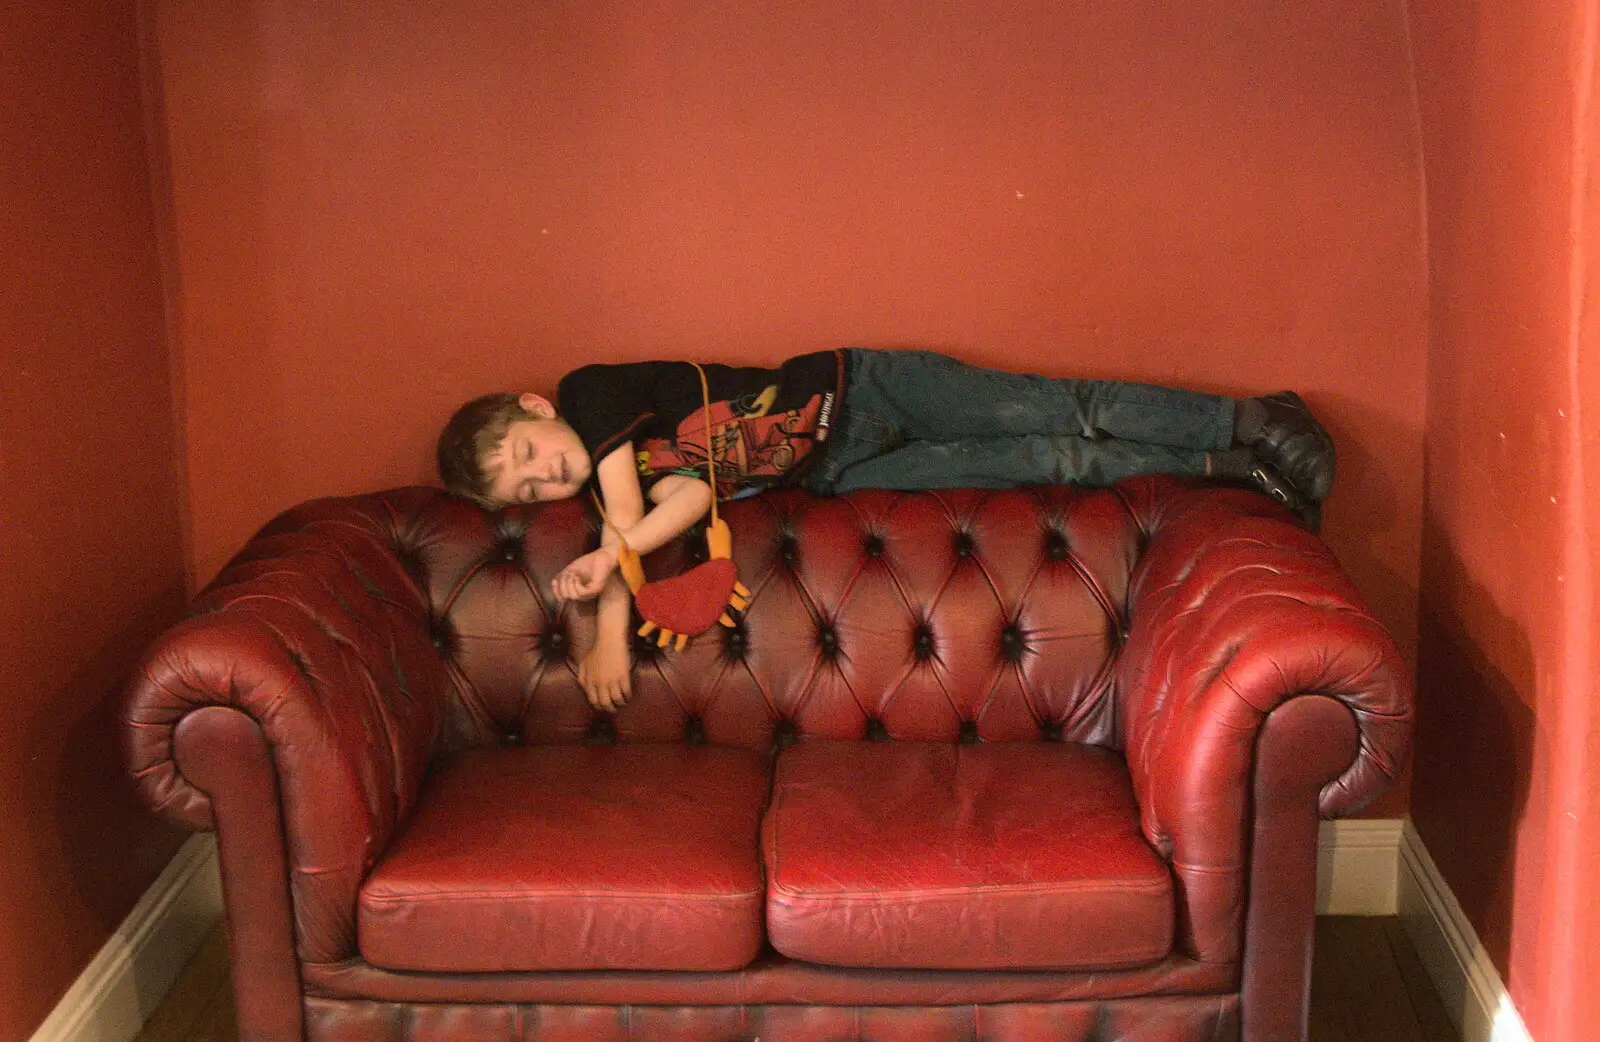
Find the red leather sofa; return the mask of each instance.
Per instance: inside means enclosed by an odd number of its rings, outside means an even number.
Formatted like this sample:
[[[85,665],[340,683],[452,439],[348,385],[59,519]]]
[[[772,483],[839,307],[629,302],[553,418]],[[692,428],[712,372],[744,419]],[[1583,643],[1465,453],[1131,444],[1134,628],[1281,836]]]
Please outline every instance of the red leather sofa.
[[[633,700],[612,718],[591,711],[574,679],[584,617],[549,597],[550,578],[596,540],[595,521],[577,501],[491,513],[421,487],[306,504],[269,523],[147,654],[125,698],[126,752],[145,801],[168,817],[219,836],[241,1038],[253,1040],[930,1040],[1291,1039],[1303,1036],[1312,944],[1317,820],[1356,809],[1388,786],[1406,757],[1412,718],[1409,672],[1324,545],[1260,495],[1150,477],[1101,491],[1066,487],[813,498],[793,491],[727,505],[739,571],[755,595],[738,628],[705,633],[679,654],[639,642]],[[689,538],[649,562],[662,575],[692,561]]]

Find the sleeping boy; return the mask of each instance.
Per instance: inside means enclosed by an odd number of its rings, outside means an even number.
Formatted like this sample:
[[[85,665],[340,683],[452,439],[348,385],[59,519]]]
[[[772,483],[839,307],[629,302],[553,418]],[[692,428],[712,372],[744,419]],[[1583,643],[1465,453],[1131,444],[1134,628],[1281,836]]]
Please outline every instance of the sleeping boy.
[[[914,490],[1069,482],[1100,486],[1135,474],[1162,473],[1214,478],[1249,484],[1282,503],[1315,529],[1335,475],[1335,450],[1328,433],[1294,392],[1239,399],[1137,383],[1050,378],[975,367],[937,353],[848,348],[798,356],[773,369],[656,361],[581,367],[559,381],[556,405],[536,394],[490,394],[457,409],[438,440],[438,467],[446,489],[489,507],[571,498],[595,480],[608,518],[600,548],[570,563],[552,582],[555,596],[576,602],[598,598],[596,643],[579,666],[579,681],[592,705],[611,712],[630,694],[629,592],[616,573],[622,540],[643,555],[669,542],[704,516],[715,497],[726,500],[791,485],[823,496],[867,488]],[[715,462],[715,491],[708,482],[708,457]]]

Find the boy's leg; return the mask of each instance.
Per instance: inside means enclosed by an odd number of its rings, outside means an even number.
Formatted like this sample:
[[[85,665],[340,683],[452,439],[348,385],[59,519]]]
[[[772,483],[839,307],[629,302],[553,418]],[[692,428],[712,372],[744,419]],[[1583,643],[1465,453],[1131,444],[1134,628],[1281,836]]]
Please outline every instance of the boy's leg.
[[[976,367],[934,352],[861,350],[853,350],[846,404],[850,412],[872,416],[893,428],[901,441],[959,442],[967,439],[1070,434],[1087,439],[1108,438],[1192,450],[1223,450],[1233,445],[1235,404],[1232,398],[1152,385],[1110,381],[1059,379]]]
[[[1102,486],[1135,474],[1166,473],[1201,477],[1208,475],[1208,452],[1106,438],[1093,439],[1066,435],[1031,435],[1018,437],[974,438],[948,442],[917,441],[846,465],[826,491],[841,493],[870,488],[914,491],[939,488],[1006,488],[1024,484],[1053,484],[1074,483]]]
[[[1262,492],[1300,516],[1313,531],[1320,530],[1320,504],[1303,498],[1268,466],[1258,465],[1239,474],[1219,472],[1215,464],[1238,449],[1218,453],[1105,438],[1093,439],[1062,435],[1036,435],[1006,438],[972,439],[946,443],[918,441],[874,455],[859,453],[841,459],[826,479],[816,475],[805,484],[816,494],[844,493],[871,488],[910,491],[944,488],[1010,488],[1018,485],[1076,483],[1088,486],[1105,486],[1125,477],[1153,473],[1226,478]]]

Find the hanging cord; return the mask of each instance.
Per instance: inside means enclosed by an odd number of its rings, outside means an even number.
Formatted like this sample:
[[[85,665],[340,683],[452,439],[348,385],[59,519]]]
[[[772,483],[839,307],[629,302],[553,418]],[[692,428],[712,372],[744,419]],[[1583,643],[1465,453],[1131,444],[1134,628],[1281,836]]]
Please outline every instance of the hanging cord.
[[[702,390],[705,427],[705,435],[708,469],[708,479],[712,493],[711,508],[711,526],[715,527],[719,521],[717,508],[718,490],[715,473],[715,456],[712,435],[708,382],[704,369],[699,363],[691,362],[698,374]]]
[[[708,481],[712,490],[711,517],[705,531],[707,559],[680,576],[655,583],[647,582],[640,557],[610,520],[598,495],[590,491],[606,527],[616,534],[619,544],[617,563],[627,585],[633,594],[643,622],[636,632],[642,638],[658,630],[657,646],[664,648],[675,639],[677,650],[682,650],[691,635],[705,631],[715,621],[730,628],[738,625],[727,610],[743,611],[750,605],[751,591],[739,582],[732,558],[731,532],[718,515],[715,464],[708,381],[703,367],[692,362],[700,378],[704,407]]]
[[[708,381],[703,367],[698,363],[690,361],[691,365],[696,369],[702,390],[705,442],[708,470],[708,480],[712,495],[710,528],[715,529],[719,521],[717,508],[718,490],[715,473],[714,447],[712,441],[712,433]],[[615,533],[623,550],[628,554],[638,557],[624,537],[621,531],[610,519],[598,494],[591,486],[590,493],[604,525]]]

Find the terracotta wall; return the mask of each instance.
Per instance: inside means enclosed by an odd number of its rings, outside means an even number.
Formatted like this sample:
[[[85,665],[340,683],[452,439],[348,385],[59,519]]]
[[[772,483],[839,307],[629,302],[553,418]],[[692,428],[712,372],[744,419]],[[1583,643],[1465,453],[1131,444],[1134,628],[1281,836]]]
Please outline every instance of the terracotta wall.
[[[160,627],[175,618],[185,593],[175,432],[141,110],[137,35],[132,0],[2,6],[0,11],[0,281],[0,616],[5,636],[0,642],[0,1041],[26,1039],[153,880],[183,838],[135,807],[116,752],[114,698],[124,671]]]
[[[1597,331],[1592,306],[1597,265],[1594,122],[1594,0],[1412,0],[1422,101],[1433,287],[1421,613],[1421,719],[1412,811],[1420,833],[1500,969],[1534,1036],[1552,1042],[1600,1037],[1600,1008],[1593,986],[1600,932],[1594,901],[1596,732],[1594,627],[1596,500]]]
[[[1600,563],[1600,306],[1600,177],[1600,6],[1591,5],[1585,42],[1588,82],[1580,95],[1587,105],[1582,235],[1583,253],[1582,303],[1578,345],[1578,424],[1582,442],[1576,451],[1579,519],[1585,527],[1569,549],[1576,574],[1587,574],[1587,609],[1577,618],[1568,651],[1579,662],[1573,676],[1577,696],[1569,702],[1565,731],[1563,805],[1557,810],[1568,822],[1560,855],[1565,870],[1553,899],[1554,913],[1567,930],[1562,950],[1568,955],[1562,985],[1573,1037],[1600,1038],[1600,995],[1592,984],[1600,978],[1600,886],[1594,885],[1600,860],[1600,696]]]
[[[1400,0],[1275,5],[1225,0],[1190,9],[1150,0],[1087,4],[828,0],[814,3],[296,3],[163,0],[157,5],[183,296],[182,345],[197,574],[204,579],[265,519],[303,498],[431,479],[432,436],[456,403],[491,388],[551,389],[561,372],[584,361],[666,356],[769,363],[795,352],[848,344],[942,348],[972,361],[1061,374],[1133,378],[1239,393],[1301,388],[1340,439],[1343,471],[1326,524],[1330,542],[1408,650],[1413,646],[1420,523],[1425,324],[1419,164]]]
[[[192,587],[271,514],[306,497],[428,479],[432,432],[457,401],[493,386],[548,390],[571,364],[659,355],[759,362],[838,343],[941,348],[974,361],[1051,373],[1145,379],[1241,394],[1297,386],[1326,417],[1344,451],[1327,537],[1409,652],[1420,620],[1424,716],[1414,817],[1541,1039],[1600,1035],[1600,1018],[1576,985],[1594,974],[1600,914],[1582,868],[1600,854],[1590,776],[1600,750],[1594,687],[1596,393],[1593,140],[1594,0],[1410,0],[1425,152],[1433,327],[1429,335],[1411,72],[1400,0],[1273,6],[1228,0],[1180,16],[1154,0],[1089,5],[954,3],[344,5],[154,0],[149,42],[161,200],[170,198],[175,340],[186,418],[175,434],[141,117],[132,1],[0,15],[10,59],[1,65],[6,328],[0,452],[0,592],[10,629],[0,699],[0,877],[0,1040],[26,1035],[179,842],[128,806],[112,750],[108,706],[122,668],[183,599],[183,497],[190,497]]]

